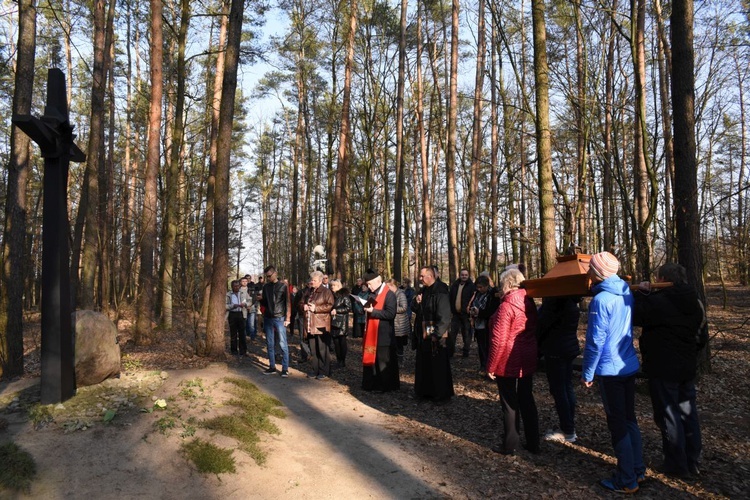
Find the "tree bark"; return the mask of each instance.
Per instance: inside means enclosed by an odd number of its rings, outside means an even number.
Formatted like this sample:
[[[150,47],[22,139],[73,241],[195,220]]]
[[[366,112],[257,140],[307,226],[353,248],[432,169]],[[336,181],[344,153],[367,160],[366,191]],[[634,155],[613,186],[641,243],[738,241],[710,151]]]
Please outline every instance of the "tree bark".
[[[451,25],[450,79],[448,113],[448,130],[445,165],[447,190],[447,218],[448,240],[449,275],[448,282],[458,277],[460,263],[459,259],[458,236],[456,205],[456,188],[455,173],[456,165],[458,93],[457,89],[458,83],[459,17],[459,0],[452,0]]]
[[[163,41],[162,24],[163,4],[161,0],[150,0],[151,25],[150,56],[150,69],[151,91],[149,114],[149,125],[146,166],[145,170],[143,210],[141,215],[142,225],[142,232],[139,246],[140,258],[139,285],[134,339],[137,344],[146,345],[152,342],[152,327],[154,300],[154,256],[157,234],[157,179],[160,163],[160,134],[162,114],[163,78]]]
[[[85,212],[81,268],[81,308],[86,309],[95,309],[95,279],[101,250],[100,243],[100,225],[98,205],[100,201],[99,188],[99,174],[104,142],[105,95],[107,70],[106,65],[106,1],[96,0],[93,5],[94,30],[93,35],[93,59],[91,105],[87,159],[84,180],[87,189],[86,204],[79,208]]]
[[[239,50],[241,40],[244,4],[244,0],[231,0],[227,36],[227,45],[221,95],[219,130],[217,140],[218,149],[214,207],[215,213],[214,224],[214,256],[212,274],[210,300],[207,323],[205,352],[210,356],[216,358],[223,356],[224,348],[225,298],[227,289],[229,240],[228,213],[229,191],[229,173],[232,145],[232,131],[239,59]]]
[[[554,218],[550,123],[549,122],[549,74],[546,50],[546,38],[545,5],[544,0],[531,0],[534,48],[534,66],[536,101],[536,127],[538,174],[538,189],[540,221],[540,241],[541,273],[546,274],[555,263],[556,253]]]
[[[25,242],[27,202],[26,191],[30,157],[30,138],[17,127],[12,125],[10,141],[10,155],[8,163],[7,186],[3,235],[0,287],[0,379],[8,379],[12,377],[23,375],[23,310]],[[36,35],[36,6],[34,0],[19,0],[19,15],[15,86],[12,105],[13,115],[29,115],[31,111],[35,61]]]
[[[673,0],[672,5],[671,24],[672,70],[671,86],[673,105],[675,172],[674,201],[679,263],[686,268],[689,282],[698,292],[700,298],[706,305],[706,299],[703,278],[703,259],[700,232],[700,215],[698,209],[698,194],[695,125],[695,88],[693,34],[693,0]],[[701,352],[700,367],[702,371],[710,371],[710,345]]]

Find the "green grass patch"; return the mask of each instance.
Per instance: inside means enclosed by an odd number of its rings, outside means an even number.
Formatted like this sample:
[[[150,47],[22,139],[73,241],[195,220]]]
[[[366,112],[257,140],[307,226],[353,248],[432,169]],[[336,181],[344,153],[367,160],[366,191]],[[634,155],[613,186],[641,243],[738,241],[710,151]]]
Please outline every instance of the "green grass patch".
[[[174,417],[170,416],[164,416],[155,422],[154,425],[157,430],[163,434],[167,434],[169,430],[175,428],[177,424],[177,422]]]
[[[260,440],[259,433],[264,432],[272,434],[279,434],[279,428],[270,420],[269,416],[284,418],[285,414],[280,407],[281,403],[275,398],[263,393],[253,384],[245,380],[236,378],[226,378],[222,381],[233,385],[231,391],[234,396],[227,404],[237,410],[231,414],[217,417],[202,422],[201,426],[237,440],[241,449],[250,455],[259,466],[266,462],[266,454],[258,445]]]
[[[236,473],[235,459],[232,456],[232,450],[221,448],[211,443],[198,439],[196,439],[188,443],[183,444],[183,449],[189,458],[196,466],[200,472],[217,474],[224,473]]]
[[[51,408],[49,405],[36,404],[28,408],[28,414],[29,418],[33,424],[34,428],[38,429],[42,427],[48,423],[52,422],[54,419]]]
[[[36,474],[36,466],[35,462],[30,454],[19,447],[14,443],[9,442],[4,444],[0,445],[0,465],[0,486],[9,490],[29,492],[32,480]]]

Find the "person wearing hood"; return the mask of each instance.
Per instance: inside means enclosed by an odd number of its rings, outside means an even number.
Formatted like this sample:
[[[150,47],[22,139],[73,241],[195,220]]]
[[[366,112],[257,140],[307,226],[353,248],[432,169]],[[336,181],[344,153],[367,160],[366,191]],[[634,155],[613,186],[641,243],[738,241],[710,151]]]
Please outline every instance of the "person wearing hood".
[[[639,341],[644,371],[648,377],[655,422],[661,432],[664,460],[661,472],[681,478],[689,478],[700,474],[699,465],[702,446],[700,426],[697,413],[695,382],[698,354],[707,342],[704,308],[694,288],[689,285],[685,268],[679,264],[667,263],[660,267],[656,274],[656,282],[670,282],[674,285],[654,292],[649,282],[641,282],[635,297],[633,324],[643,328]]]
[[[582,369],[582,382],[587,388],[592,386],[596,375],[618,466],[613,476],[600,481],[600,485],[610,491],[630,494],[639,491],[639,484],[645,477],[641,435],[635,413],[635,378],[640,366],[633,343],[632,328],[633,297],[628,284],[618,276],[619,260],[610,252],[600,252],[591,257],[588,275],[591,281],[591,290],[594,296],[590,303]]]
[[[501,274],[499,281],[499,288],[502,295],[500,305],[489,321],[489,355],[487,361],[487,377],[496,381],[502,405],[504,432],[502,443],[492,448],[494,452],[509,455],[513,455],[520,441],[520,424],[522,419],[526,442],[526,449],[533,453],[539,453],[540,445],[538,413],[533,394],[533,375],[537,368],[537,342],[536,338],[537,310],[533,300],[520,285],[525,279],[523,274],[517,269],[509,269]]]

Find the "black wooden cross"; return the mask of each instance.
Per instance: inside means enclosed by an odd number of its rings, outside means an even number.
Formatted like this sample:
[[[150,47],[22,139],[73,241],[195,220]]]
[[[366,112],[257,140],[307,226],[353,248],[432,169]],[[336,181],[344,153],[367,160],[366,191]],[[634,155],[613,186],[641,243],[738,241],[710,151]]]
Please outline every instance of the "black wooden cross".
[[[48,70],[47,98],[44,115],[40,118],[29,115],[15,115],[11,121],[39,145],[44,161],[43,197],[43,225],[41,319],[41,404],[59,403],[68,399],[76,393],[74,340],[72,325],[72,316],[74,297],[70,289],[70,273],[69,222],[67,214],[67,186],[70,161],[85,162],[85,155],[74,143],[73,126],[69,124],[69,119],[65,77],[61,70],[53,68]]]

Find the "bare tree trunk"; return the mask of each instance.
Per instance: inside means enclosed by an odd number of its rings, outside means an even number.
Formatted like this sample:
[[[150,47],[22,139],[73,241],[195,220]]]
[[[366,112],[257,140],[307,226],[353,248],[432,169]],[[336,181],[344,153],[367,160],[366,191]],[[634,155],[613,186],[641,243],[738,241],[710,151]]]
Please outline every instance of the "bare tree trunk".
[[[432,240],[431,235],[432,227],[432,209],[429,194],[429,189],[427,135],[424,123],[424,88],[422,70],[422,3],[418,1],[417,30],[417,59],[416,63],[417,79],[416,111],[417,117],[422,187],[422,251],[420,267],[432,264]]]
[[[483,146],[482,127],[482,109],[486,46],[485,39],[485,2],[480,0],[478,7],[477,46],[477,53],[475,77],[475,87],[472,132],[472,148],[470,174],[470,186],[468,196],[466,212],[467,218],[467,226],[466,231],[467,237],[466,244],[468,251],[468,267],[471,276],[477,276],[477,265],[475,252],[476,238],[475,226],[477,205],[479,171]]]
[[[403,268],[402,257],[403,218],[404,214],[403,206],[405,173],[406,164],[404,153],[404,101],[406,54],[407,20],[408,0],[401,0],[401,6],[398,73],[396,123],[396,183],[394,201],[393,264],[392,277],[401,282]]]
[[[336,181],[334,201],[335,207],[332,213],[329,259],[334,272],[341,277],[346,272],[342,257],[345,251],[346,228],[342,220],[342,215],[345,211],[348,204],[348,199],[346,185],[348,183],[350,156],[351,132],[350,118],[352,74],[354,62],[354,50],[357,20],[357,0],[350,0],[349,25],[349,31],[347,35],[347,55],[345,65],[345,74],[343,88],[343,96],[341,114],[341,123],[337,161]]]
[[[608,43],[606,59],[605,82],[605,119],[603,135],[604,150],[603,154],[604,158],[602,180],[603,187],[602,200],[602,212],[603,226],[601,248],[607,251],[614,251],[614,214],[612,209],[613,197],[613,164],[614,148],[612,139],[613,131],[614,89],[615,41],[617,30],[615,21],[611,18],[608,39]],[[613,0],[612,10],[617,11],[617,0]],[[591,247],[586,250],[593,254],[597,248]]]
[[[105,12],[106,4],[104,0],[96,0],[93,5],[94,32],[93,37],[93,59],[90,124],[86,166],[84,180],[87,190],[87,204],[81,207],[85,214],[85,222],[81,268],[81,308],[86,309],[95,309],[95,278],[101,250],[99,243],[100,235],[99,213],[97,209],[100,200],[99,191],[99,165],[102,160],[104,119],[105,115],[106,67],[106,17]]]
[[[157,234],[157,179],[160,163],[160,134],[162,114],[163,78],[163,44],[162,21],[163,5],[162,0],[150,0],[151,23],[150,64],[151,93],[149,115],[149,130],[144,185],[144,197],[142,215],[142,232],[139,248],[140,256],[139,287],[136,311],[136,325],[134,337],[136,344],[146,345],[152,343],[152,320],[154,304],[154,256]]]
[[[493,20],[492,26],[490,47],[491,59],[491,102],[491,141],[490,184],[491,208],[490,212],[491,222],[490,237],[491,241],[490,252],[491,252],[489,268],[491,276],[497,276],[498,234],[498,200],[499,190],[498,173],[499,167],[498,163],[499,143],[499,125],[498,121],[499,107],[497,86],[502,84],[502,74],[498,75],[499,48],[497,36],[497,26]]]
[[[695,96],[693,30],[693,0],[674,0],[672,4],[671,25],[671,41],[673,62],[671,85],[673,101],[675,172],[675,213],[679,263],[686,268],[690,284],[695,287],[701,300],[706,304],[706,299],[703,278],[703,260],[700,233],[700,214],[698,210],[698,197],[694,102]],[[710,345],[701,352],[700,366],[702,371],[710,371]]]
[[[549,80],[546,47],[545,0],[532,0],[532,14],[534,49],[534,70],[536,86],[536,124],[539,204],[540,222],[540,241],[541,273],[546,274],[555,263],[556,253],[552,180],[551,141],[549,118]]]
[[[222,0],[222,8],[221,23],[217,53],[216,68],[213,87],[213,96],[211,110],[210,145],[209,150],[209,172],[206,193],[206,209],[204,234],[203,297],[201,313],[201,318],[207,318],[210,298],[214,249],[213,245],[214,239],[214,213],[216,170],[218,151],[218,145],[219,111],[221,98],[225,53],[226,37],[229,13],[229,0]]]
[[[100,185],[104,186],[104,190],[100,190],[99,213],[101,241],[99,284],[99,303],[103,310],[108,311],[111,305],[111,297],[113,281],[113,272],[115,249],[112,235],[114,231],[114,142],[116,121],[115,116],[114,67],[112,63],[114,59],[114,26],[115,2],[110,2],[107,15],[105,46],[106,53],[105,64],[107,74],[108,102],[108,116],[109,114],[107,153],[105,161],[100,162]]]
[[[206,331],[205,353],[216,359],[224,354],[224,331],[225,301],[228,271],[228,245],[229,233],[228,220],[229,184],[229,173],[231,154],[233,120],[243,16],[244,0],[232,0],[229,17],[226,54],[221,96],[219,130],[217,143],[218,147],[215,196],[214,256],[210,299]]]
[[[12,125],[10,141],[4,228],[2,243],[2,272],[0,276],[0,357],[0,378],[7,379],[23,374],[23,309],[25,241],[27,202],[26,191],[29,168],[30,138],[17,127]],[[14,93],[12,105],[13,115],[29,115],[31,110],[36,41],[36,8],[34,0],[19,0],[18,37]]]
[[[185,57],[187,34],[191,16],[189,0],[181,0],[180,5],[181,12],[177,43],[177,85],[175,103],[175,112],[169,166],[166,175],[166,195],[164,215],[165,236],[162,247],[162,259],[163,257],[160,295],[161,325],[168,330],[172,326],[175,255],[176,255],[179,206],[179,187],[184,131],[184,113],[186,66]]]
[[[448,244],[449,274],[451,281],[458,276],[460,264],[459,260],[458,237],[456,206],[456,183],[455,179],[456,159],[458,93],[457,88],[458,73],[459,17],[459,0],[452,0],[452,10],[450,68],[449,100],[448,109],[448,129],[445,166],[446,172]]]
[[[672,206],[672,188],[674,180],[674,157],[672,133],[672,123],[670,110],[669,75],[671,71],[671,56],[664,23],[661,1],[655,0],[655,5],[657,25],[657,60],[659,79],[659,89],[661,109],[663,139],[664,143],[665,173],[664,197],[665,249],[667,262],[674,262],[676,258],[676,246],[674,230],[674,222]]]

